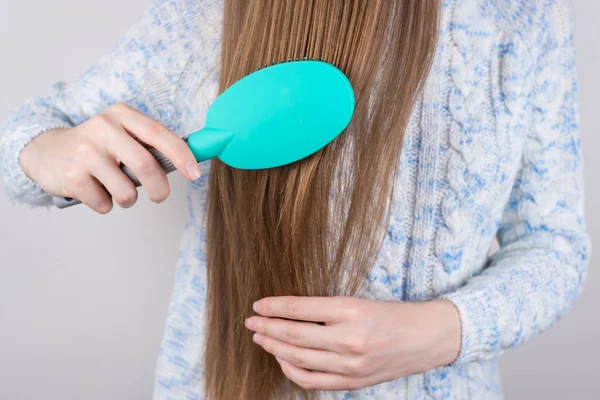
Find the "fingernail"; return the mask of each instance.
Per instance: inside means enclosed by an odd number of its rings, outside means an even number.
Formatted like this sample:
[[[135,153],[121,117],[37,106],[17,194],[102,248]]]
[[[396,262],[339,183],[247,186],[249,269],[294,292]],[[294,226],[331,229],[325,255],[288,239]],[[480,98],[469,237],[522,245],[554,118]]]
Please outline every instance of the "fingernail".
[[[245,320],[246,324],[246,326],[248,329],[255,330],[255,324],[254,320],[252,320],[248,318],[248,319]]]
[[[260,308],[261,308],[259,303],[258,301],[253,303],[253,310],[258,313],[260,312]]]
[[[196,181],[201,176],[201,172],[197,162],[191,161],[186,165],[186,170],[191,178]]]
[[[258,344],[261,345],[262,345],[263,341],[263,336],[259,334],[254,334],[253,337],[253,341]]]

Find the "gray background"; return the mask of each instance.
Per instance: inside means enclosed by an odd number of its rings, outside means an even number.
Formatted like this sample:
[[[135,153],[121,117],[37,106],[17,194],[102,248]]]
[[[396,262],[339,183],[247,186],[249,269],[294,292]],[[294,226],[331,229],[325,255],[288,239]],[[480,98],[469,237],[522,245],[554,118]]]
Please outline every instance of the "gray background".
[[[161,206],[154,205],[142,194],[135,208],[127,210],[116,209],[106,218],[81,207],[61,212],[12,205],[0,188],[0,399],[65,399],[147,399],[151,396],[154,367],[168,305],[179,238],[185,218],[184,179],[174,175],[170,177],[173,195]],[[9,110],[26,98],[46,93],[52,81],[73,79],[113,46],[122,34],[149,4],[150,0],[110,0],[96,1],[62,0],[27,2],[1,0],[0,8],[0,121],[4,121]],[[600,385],[597,380],[600,330],[597,307],[600,302],[600,274],[596,273],[594,257],[584,293],[570,314],[554,328],[520,348],[502,357],[502,372],[506,396],[510,399],[551,398],[600,398]],[[600,127],[597,109],[597,94],[600,90],[599,25],[600,1],[574,0],[579,75],[581,82],[582,139],[584,150],[587,197],[587,218],[592,239],[600,239],[599,209],[600,195],[594,175],[600,168],[600,158],[594,153],[600,143],[596,133]]]

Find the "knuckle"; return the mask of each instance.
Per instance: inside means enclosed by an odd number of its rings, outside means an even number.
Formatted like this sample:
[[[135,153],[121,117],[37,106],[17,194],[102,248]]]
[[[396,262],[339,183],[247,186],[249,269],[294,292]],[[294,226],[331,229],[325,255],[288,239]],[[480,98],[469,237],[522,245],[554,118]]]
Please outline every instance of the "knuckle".
[[[271,305],[272,301],[271,299],[265,299],[258,302],[260,306],[260,313],[264,315],[266,315],[270,314],[272,309],[273,309],[272,304]]]
[[[74,149],[73,152],[65,164],[62,170],[62,183],[66,190],[72,194],[79,193],[82,189],[88,185],[90,178],[86,172],[85,164],[85,160],[89,158],[95,150],[94,145],[84,140],[77,144]]]
[[[267,338],[264,338],[264,340],[262,346],[267,352],[272,353],[275,351],[272,341]]]
[[[78,179],[79,176],[81,175],[79,169],[73,164],[75,163],[69,162],[63,169],[63,173],[62,173],[64,181],[66,184],[66,186],[69,186]]]
[[[131,110],[131,107],[127,104],[123,102],[118,102],[111,106],[110,108],[115,111],[120,112],[128,111]]]
[[[342,309],[347,319],[349,319],[353,320],[361,318],[361,313],[359,308],[357,307],[355,302],[351,300],[345,300],[342,304],[340,308]]]
[[[65,173],[67,180],[75,193],[80,193],[82,189],[86,187],[88,183],[88,177],[79,171],[76,171],[75,168],[70,167]]]
[[[362,336],[358,335],[352,338],[346,339],[343,343],[343,349],[352,354],[360,355],[365,353],[367,346],[367,340],[362,337]]]
[[[128,207],[133,205],[137,199],[137,190],[131,186],[120,191],[115,197],[115,201],[122,207]]]
[[[301,368],[305,368],[306,366],[306,361],[302,355],[297,352],[293,352],[291,355],[291,363]]]
[[[267,321],[263,322],[263,321],[259,319],[254,321],[255,327],[255,332],[269,336],[273,336],[271,333],[271,326],[270,321]]]
[[[360,376],[364,370],[365,365],[364,361],[360,358],[355,358],[347,361],[344,366],[344,373],[349,376]]]
[[[107,112],[102,112],[94,117],[93,119],[93,123],[96,129],[100,130],[101,131],[112,128],[113,126],[113,121],[112,119]]]
[[[169,131],[165,126],[157,121],[152,120],[152,121],[148,123],[147,128],[148,133],[151,137],[155,138],[160,137],[167,134]]]
[[[289,343],[297,346],[301,344],[301,339],[299,333],[296,328],[290,327],[288,327],[284,329],[283,334],[284,340]]]
[[[95,209],[97,212],[103,215],[107,214],[112,210],[113,206],[112,202],[107,200],[108,201],[103,201],[98,204]]]
[[[306,379],[298,379],[297,384],[302,388],[306,390],[311,390],[316,388],[315,386],[310,380]]]
[[[300,303],[296,300],[292,300],[288,301],[285,307],[286,308],[286,312],[292,317],[296,317],[300,314],[301,306],[300,308]]]
[[[146,174],[155,170],[157,166],[155,160],[148,154],[138,158],[135,162],[134,169],[135,167],[135,171],[142,174]]]
[[[353,390],[358,390],[366,386],[361,379],[352,379],[348,384],[348,389]]]
[[[284,374],[288,379],[292,380],[292,375],[287,364],[282,364],[281,367],[281,369]]]
[[[82,157],[85,157],[92,153],[95,149],[93,144],[86,140],[81,140],[75,147],[75,154],[76,154]]]
[[[168,184],[163,184],[165,185],[161,185],[156,189],[149,194],[151,201],[155,203],[160,203],[167,199],[169,197],[170,193],[170,188]]]

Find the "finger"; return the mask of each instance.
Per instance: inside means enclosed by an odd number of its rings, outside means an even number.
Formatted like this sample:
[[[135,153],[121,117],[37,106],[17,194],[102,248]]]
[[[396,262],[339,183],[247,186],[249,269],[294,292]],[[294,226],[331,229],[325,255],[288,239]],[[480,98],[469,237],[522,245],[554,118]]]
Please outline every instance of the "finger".
[[[106,191],[96,179],[87,173],[83,173],[75,179],[75,188],[71,197],[73,197],[79,200],[93,210],[101,214],[106,214],[112,210],[113,206],[112,200]]]
[[[92,153],[86,160],[87,168],[90,172],[105,188],[110,194],[115,202],[123,208],[128,208],[134,205],[138,197],[138,193],[133,183],[123,172],[119,167],[113,157],[106,153]]]
[[[353,378],[341,375],[315,371],[309,371],[305,369],[297,367],[285,360],[280,358],[278,361],[280,364],[283,372],[287,377],[305,390],[355,390],[367,386],[362,384],[361,380],[357,378]]]
[[[340,354],[322,350],[310,349],[294,346],[259,334],[255,334],[252,339],[266,351],[275,356],[285,360],[297,367],[312,370],[334,373],[338,373],[342,374],[346,372],[346,368],[344,364],[344,359]]]
[[[338,352],[342,354],[343,350],[337,343],[339,340],[339,335],[333,327],[319,325],[311,322],[299,322],[276,318],[271,318],[256,316],[246,319],[246,326],[250,329],[262,335],[299,347],[318,349]]]
[[[149,198],[154,202],[159,203],[165,200],[170,195],[170,188],[166,174],[157,161],[147,149],[133,138],[124,130],[116,129],[107,144],[107,151],[114,157],[130,168],[142,185],[148,194]]]
[[[345,318],[348,307],[344,298],[340,297],[309,297],[287,296],[282,296],[278,297],[270,297],[264,298],[254,303],[254,311],[261,315],[269,317],[277,317],[290,319],[307,321],[336,323],[340,322]]]
[[[131,133],[143,142],[154,147],[164,154],[182,174],[191,180],[197,180],[200,176],[200,170],[197,162],[193,154],[187,144],[175,133],[159,122],[132,107],[123,104],[116,108],[120,120],[125,130]]]

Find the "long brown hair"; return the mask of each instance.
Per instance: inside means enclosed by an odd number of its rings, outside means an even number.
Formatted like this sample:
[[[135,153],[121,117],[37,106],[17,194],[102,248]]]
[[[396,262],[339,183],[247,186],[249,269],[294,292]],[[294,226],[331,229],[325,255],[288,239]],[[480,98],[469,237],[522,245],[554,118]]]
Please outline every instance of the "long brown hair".
[[[213,159],[211,166],[207,217],[208,315],[206,353],[206,394],[214,400],[292,398],[294,392],[310,399],[314,394],[302,390],[285,378],[276,360],[251,340],[252,333],[244,327],[244,319],[252,315],[252,302],[264,297],[285,295],[314,296],[355,295],[363,283],[379,252],[387,226],[404,133],[416,97],[430,68],[436,44],[439,8],[438,0],[225,0],[224,34],[222,43],[220,90],[224,90],[248,73],[273,62],[307,58],[327,61],[341,69],[354,86],[356,101],[355,114],[349,127],[329,145],[311,156],[293,164],[268,170],[237,170]]]

